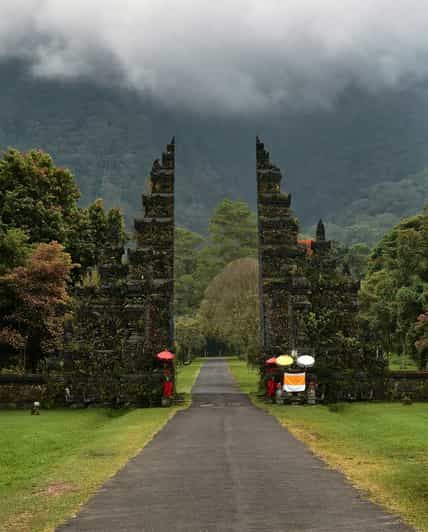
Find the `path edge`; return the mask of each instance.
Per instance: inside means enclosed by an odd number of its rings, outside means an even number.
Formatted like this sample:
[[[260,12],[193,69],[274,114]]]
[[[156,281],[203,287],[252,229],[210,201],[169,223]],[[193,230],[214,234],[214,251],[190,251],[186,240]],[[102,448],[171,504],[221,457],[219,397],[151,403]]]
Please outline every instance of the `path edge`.
[[[254,407],[264,412],[275,419],[275,420],[282,428],[286,430],[298,441],[303,444],[313,456],[320,460],[329,469],[340,473],[344,478],[347,483],[360,493],[362,498],[374,504],[398,518],[406,525],[412,528],[417,532],[428,532],[420,528],[416,528],[415,523],[401,512],[389,498],[381,496],[368,487],[362,486],[355,480],[348,475],[341,465],[341,463],[335,462],[332,456],[320,452],[312,446],[310,440],[304,437],[298,429],[288,426],[283,422],[269,410],[268,404],[264,404],[253,395],[243,390],[237,379],[233,373],[229,362],[227,361],[228,370],[233,379],[241,392],[247,396]]]

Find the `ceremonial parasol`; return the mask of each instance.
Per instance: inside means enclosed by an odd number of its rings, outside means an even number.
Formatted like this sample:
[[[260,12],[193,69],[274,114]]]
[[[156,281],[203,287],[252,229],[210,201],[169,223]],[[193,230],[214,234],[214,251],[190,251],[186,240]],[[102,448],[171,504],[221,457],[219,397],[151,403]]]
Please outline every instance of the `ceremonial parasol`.
[[[313,366],[315,362],[315,358],[309,355],[302,355],[298,357],[297,361],[297,365],[304,368],[309,368]]]
[[[166,361],[170,361],[174,359],[175,357],[176,356],[172,353],[166,350],[167,351],[163,351],[157,354],[157,358],[160,360]]]
[[[276,360],[276,364],[280,366],[289,366],[293,364],[294,362],[294,358],[289,355],[280,355]]]

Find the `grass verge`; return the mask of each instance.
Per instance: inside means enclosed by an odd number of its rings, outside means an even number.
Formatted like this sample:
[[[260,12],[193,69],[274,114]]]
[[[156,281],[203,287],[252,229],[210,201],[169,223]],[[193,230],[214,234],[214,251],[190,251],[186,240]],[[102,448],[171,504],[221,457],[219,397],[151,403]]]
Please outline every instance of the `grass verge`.
[[[46,532],[54,530],[57,525],[75,513],[82,504],[109,478],[125,465],[127,461],[138,453],[182,406],[168,408],[134,409],[119,411],[104,409],[70,410],[45,410],[38,416],[31,416],[26,411],[0,411],[0,532]],[[201,361],[196,361],[178,370],[177,389],[179,393],[188,394],[199,372]],[[184,406],[190,405],[188,399]]]
[[[428,531],[428,404],[419,402],[406,407],[400,403],[369,403],[341,404],[335,413],[326,406],[283,406],[267,404],[257,396],[258,376],[257,371],[247,367],[245,362],[235,359],[228,361],[231,371],[243,391],[249,394],[255,404],[273,415],[298,438],[306,443],[312,451],[325,460],[331,467],[341,470],[355,486],[366,491],[370,498],[402,516],[407,521],[419,530]]]

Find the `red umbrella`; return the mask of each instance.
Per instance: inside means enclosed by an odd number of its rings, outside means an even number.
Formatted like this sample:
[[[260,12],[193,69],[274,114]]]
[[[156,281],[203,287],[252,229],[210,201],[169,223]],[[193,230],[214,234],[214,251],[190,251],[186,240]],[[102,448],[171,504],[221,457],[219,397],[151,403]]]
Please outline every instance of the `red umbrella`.
[[[163,351],[157,354],[157,358],[160,360],[169,361],[173,360],[175,357],[176,356],[172,353],[168,351]]]
[[[266,360],[265,364],[274,364],[276,363],[276,359],[277,358],[273,357],[271,358],[267,360]]]

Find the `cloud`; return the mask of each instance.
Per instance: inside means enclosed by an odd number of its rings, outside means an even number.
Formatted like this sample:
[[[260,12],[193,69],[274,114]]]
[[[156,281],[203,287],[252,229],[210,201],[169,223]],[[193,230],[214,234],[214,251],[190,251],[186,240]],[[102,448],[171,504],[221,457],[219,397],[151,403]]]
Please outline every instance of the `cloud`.
[[[0,59],[23,59],[28,61],[35,76],[64,80],[85,77],[104,84],[119,84],[152,95],[168,105],[189,107],[199,111],[248,113],[275,109],[279,106],[297,108],[329,105],[345,86],[355,84],[374,91],[385,88],[396,88],[428,78],[428,4],[420,0],[271,0],[75,0],[14,0],[3,5],[0,21]]]

